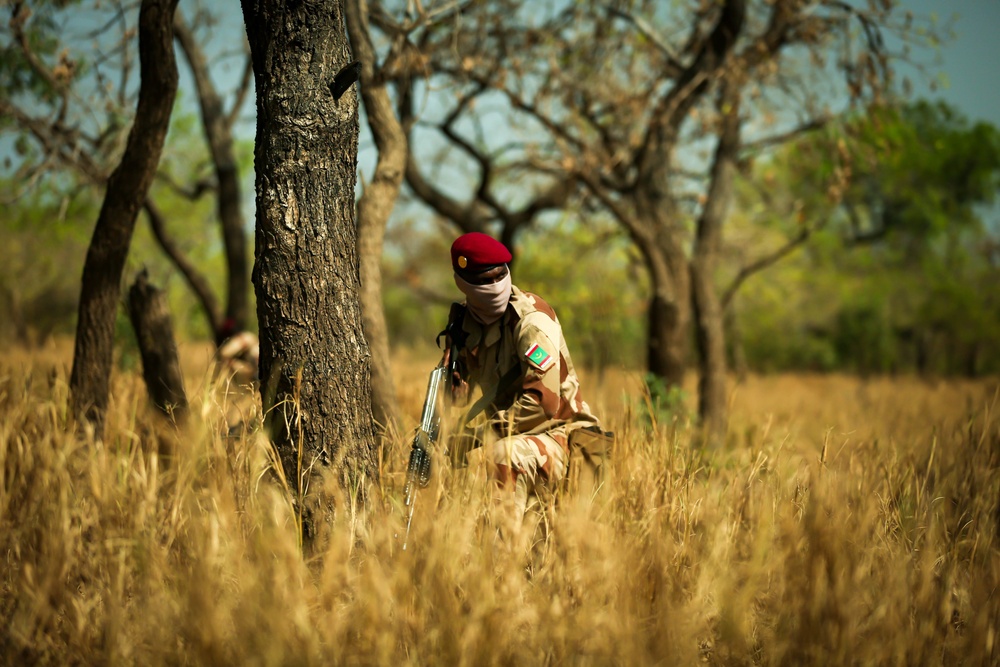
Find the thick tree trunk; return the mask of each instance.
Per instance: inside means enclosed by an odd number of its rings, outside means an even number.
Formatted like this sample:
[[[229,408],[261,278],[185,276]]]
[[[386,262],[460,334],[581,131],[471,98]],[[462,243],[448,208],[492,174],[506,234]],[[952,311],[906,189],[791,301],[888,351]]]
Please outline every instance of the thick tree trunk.
[[[178,78],[172,39],[172,16],[178,0],[142,0],[139,18],[140,88],[135,120],[121,162],[109,179],[105,196],[84,265],[73,365],[70,382],[72,412],[76,418],[91,421],[98,436],[103,435],[103,424],[108,403],[113,350],[115,316],[120,296],[120,282],[137,216],[144,202],[158,164],[172,109]]]
[[[395,113],[385,82],[377,79],[375,71],[375,52],[370,40],[365,12],[359,0],[346,0],[345,8],[348,32],[355,55],[361,62],[360,85],[368,121],[379,154],[372,181],[365,188],[358,203],[358,251],[360,267],[362,313],[365,332],[372,354],[372,408],[377,424],[390,433],[399,422],[399,410],[391,366],[388,331],[384,312],[381,263],[386,225],[399,194],[407,162],[407,138]]]
[[[280,457],[285,477],[305,513],[304,531],[308,537],[319,517],[311,516],[312,500],[305,497],[310,473],[317,473],[327,464],[334,464],[346,489],[365,491],[370,481],[377,481],[376,444],[370,398],[370,352],[363,333],[354,207],[358,141],[358,101],[351,89],[336,101],[328,85],[349,60],[340,0],[305,3],[276,0],[244,0],[243,6],[256,80],[257,102],[256,169],[257,223],[254,277],[261,344],[260,369],[262,399],[270,433]]]
[[[143,375],[151,401],[154,406],[176,422],[182,422],[188,407],[170,313],[163,292],[148,281],[147,271],[143,270],[128,291],[127,306],[140,351],[143,368]]]

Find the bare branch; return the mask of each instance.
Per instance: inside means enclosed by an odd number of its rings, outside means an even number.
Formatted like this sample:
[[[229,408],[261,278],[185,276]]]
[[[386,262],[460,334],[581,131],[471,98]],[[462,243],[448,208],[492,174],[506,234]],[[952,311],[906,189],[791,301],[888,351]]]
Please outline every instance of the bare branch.
[[[238,119],[245,100],[249,92],[250,86],[253,81],[253,70],[252,59],[249,53],[246,53],[243,74],[239,85],[236,91],[232,107],[226,116],[225,121],[225,127],[231,132],[233,127]]]
[[[179,195],[189,201],[196,201],[207,193],[217,191],[217,184],[213,179],[207,178],[201,178],[189,185],[183,185],[173,178],[171,174],[161,169],[156,174],[156,180],[167,186],[173,192]]]
[[[832,118],[828,115],[824,115],[810,120],[792,129],[782,133],[765,137],[749,142],[743,143],[743,152],[749,153],[761,151],[774,146],[784,144],[805,134],[825,128],[831,122]]]
[[[644,19],[622,9],[608,6],[608,13],[612,16],[620,18],[634,25],[639,32],[653,43],[667,58],[667,65],[664,69],[664,74],[669,77],[679,76],[683,70],[683,66],[670,46],[662,36]]]
[[[144,206],[154,237],[166,255],[171,259],[201,303],[204,310],[208,315],[213,331],[219,331],[222,323],[222,317],[218,302],[205,276],[197,270],[166,230],[166,225],[162,214],[151,198],[147,197],[144,202]]]
[[[722,69],[737,39],[743,30],[746,10],[746,0],[726,0],[709,37],[699,46],[697,54],[692,63],[681,73],[672,87],[666,91],[658,103],[635,157],[635,161],[647,178],[657,169],[663,166],[663,150],[670,151],[676,142],[680,127],[688,112],[707,89],[709,81]]]
[[[0,113],[16,120],[20,127],[27,129],[43,147],[46,155],[78,171],[94,184],[103,185],[109,176],[104,169],[93,161],[88,154],[79,149],[74,140],[72,134],[59,127],[35,119],[5,98],[0,97]]]
[[[811,235],[815,231],[823,225],[819,225],[814,228],[803,228],[799,233],[773,252],[763,256],[743,267],[724,292],[721,302],[724,309],[728,308],[735,294],[745,281],[753,275],[771,266],[803,244]]]

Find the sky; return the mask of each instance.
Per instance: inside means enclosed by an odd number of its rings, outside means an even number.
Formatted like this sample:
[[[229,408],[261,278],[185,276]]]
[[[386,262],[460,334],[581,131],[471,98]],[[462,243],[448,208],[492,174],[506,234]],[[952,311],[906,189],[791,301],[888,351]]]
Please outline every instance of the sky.
[[[914,92],[923,97],[943,99],[959,109],[973,121],[984,120],[1000,127],[1000,40],[997,35],[1000,24],[1000,0],[903,0],[902,7],[918,14],[936,13],[941,23],[946,23],[954,16],[953,28],[956,38],[940,47],[940,65],[934,68],[946,75],[947,85],[935,91],[930,90],[924,81],[915,80]]]

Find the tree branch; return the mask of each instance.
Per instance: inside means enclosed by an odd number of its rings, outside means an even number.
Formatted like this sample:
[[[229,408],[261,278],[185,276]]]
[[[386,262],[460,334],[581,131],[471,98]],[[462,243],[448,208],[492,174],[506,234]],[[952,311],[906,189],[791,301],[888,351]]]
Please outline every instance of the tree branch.
[[[746,280],[754,274],[771,266],[803,244],[817,228],[804,228],[794,237],[773,252],[763,256],[742,268],[729,286],[724,292],[722,299],[723,309],[727,309],[738,290]]]
[[[162,213],[150,197],[146,197],[143,205],[154,236],[163,251],[171,260],[180,272],[198,299],[209,320],[213,332],[218,332],[222,324],[222,317],[217,300],[206,278],[194,266],[166,230],[166,225]]]
[[[250,85],[253,81],[253,69],[252,60],[248,52],[247,54],[243,74],[239,85],[236,91],[233,105],[225,119],[225,126],[230,133],[238,118],[240,111],[249,92]]]
[[[655,45],[665,56],[667,60],[664,75],[671,78],[679,76],[684,69],[677,56],[666,41],[648,22],[630,12],[611,6],[606,7],[610,16],[622,19],[635,26],[638,31]]]
[[[828,114],[808,121],[792,129],[782,133],[765,137],[752,141],[745,142],[742,147],[743,153],[750,153],[764,150],[771,147],[784,144],[791,140],[808,133],[825,128],[831,122],[832,118]]]
[[[669,152],[676,142],[680,127],[688,112],[707,89],[709,81],[721,70],[744,27],[747,0],[726,0],[713,29],[708,38],[700,45],[693,61],[677,78],[676,83],[664,93],[656,107],[637,151],[634,161],[639,167],[639,171],[649,177],[662,166],[664,152]]]

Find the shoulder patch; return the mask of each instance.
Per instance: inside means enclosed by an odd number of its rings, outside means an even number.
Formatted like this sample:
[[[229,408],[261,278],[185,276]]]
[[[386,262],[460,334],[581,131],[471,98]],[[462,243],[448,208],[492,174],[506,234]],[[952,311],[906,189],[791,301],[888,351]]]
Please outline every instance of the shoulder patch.
[[[538,368],[543,371],[547,370],[553,363],[553,358],[546,350],[536,343],[530,346],[525,353],[525,356],[529,362]]]

